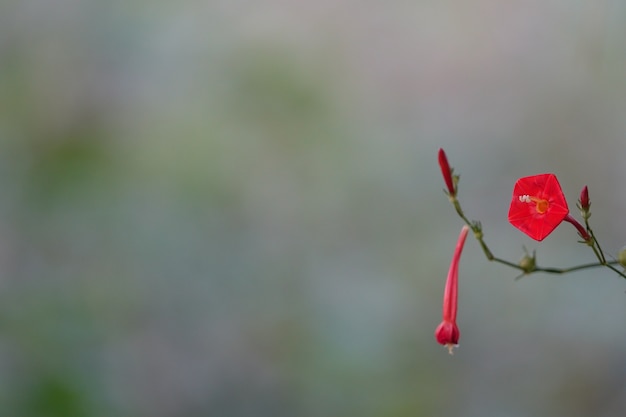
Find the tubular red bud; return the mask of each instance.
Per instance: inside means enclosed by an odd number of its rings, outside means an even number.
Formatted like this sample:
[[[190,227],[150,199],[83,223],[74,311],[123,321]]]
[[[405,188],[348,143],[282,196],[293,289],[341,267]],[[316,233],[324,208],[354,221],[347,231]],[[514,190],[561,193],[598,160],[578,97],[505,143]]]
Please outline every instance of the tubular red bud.
[[[454,182],[452,170],[448,162],[447,157],[444,150],[441,147],[438,152],[438,160],[445,183],[448,191],[448,195],[451,197],[456,197],[456,188]]]
[[[592,240],[591,236],[589,234],[586,230],[585,227],[570,215],[568,214],[565,218],[564,220],[572,224],[577,230],[581,238],[583,238],[586,243],[591,244]]]
[[[587,186],[584,186],[580,194],[580,204],[581,210],[586,211],[588,211],[590,207],[590,203],[589,199],[588,188]]]
[[[443,319],[435,331],[435,337],[437,342],[448,348],[450,354],[453,354],[453,348],[457,346],[460,334],[456,321],[458,301],[458,271],[459,263],[464,244],[470,227],[465,225],[462,229],[457,241],[456,246],[449,270],[444,291],[443,304]]]

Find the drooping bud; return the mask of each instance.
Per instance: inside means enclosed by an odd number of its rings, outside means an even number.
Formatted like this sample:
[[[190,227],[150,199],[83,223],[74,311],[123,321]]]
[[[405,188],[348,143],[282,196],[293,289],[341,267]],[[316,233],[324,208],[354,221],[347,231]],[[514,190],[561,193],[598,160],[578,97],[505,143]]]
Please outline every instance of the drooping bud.
[[[453,348],[458,346],[458,342],[460,337],[460,333],[456,322],[446,321],[442,321],[436,329],[435,332],[435,337],[438,343],[446,347],[450,355],[454,354],[453,353]]]
[[[437,342],[445,346],[448,350],[450,354],[453,354],[453,348],[457,346],[460,334],[456,321],[458,301],[458,279],[459,263],[464,244],[468,233],[470,229],[468,226],[463,226],[457,242],[449,270],[444,291],[443,304],[443,314],[442,321],[435,331],[435,337]]]

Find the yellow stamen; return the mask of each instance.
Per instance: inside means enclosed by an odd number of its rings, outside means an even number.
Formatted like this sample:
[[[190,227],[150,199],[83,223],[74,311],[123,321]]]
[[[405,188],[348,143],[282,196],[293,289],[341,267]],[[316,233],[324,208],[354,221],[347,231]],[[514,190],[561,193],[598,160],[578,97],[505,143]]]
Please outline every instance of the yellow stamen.
[[[549,203],[547,200],[538,198],[533,196],[525,195],[521,195],[523,196],[519,196],[520,203],[521,202],[531,203],[532,202],[536,204],[536,209],[539,214],[543,214],[547,211],[549,207]]]

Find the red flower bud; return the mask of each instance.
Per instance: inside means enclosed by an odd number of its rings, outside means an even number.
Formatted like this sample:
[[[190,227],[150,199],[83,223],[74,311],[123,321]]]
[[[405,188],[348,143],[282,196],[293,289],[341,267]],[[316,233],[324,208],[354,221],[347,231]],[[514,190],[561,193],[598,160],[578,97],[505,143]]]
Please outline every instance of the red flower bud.
[[[460,334],[456,321],[458,301],[458,267],[462,251],[469,229],[465,224],[462,229],[457,241],[456,247],[454,253],[450,266],[444,291],[443,306],[443,319],[439,326],[436,328],[435,335],[437,342],[447,347],[450,354],[453,354],[453,348],[458,345]]]
[[[586,230],[584,226],[570,215],[568,214],[565,218],[564,220],[572,224],[577,230],[581,238],[583,238],[585,242],[590,243],[592,242],[592,237]]]
[[[442,321],[437,328],[435,332],[435,336],[438,343],[445,346],[449,349],[449,353],[453,355],[453,348],[458,346],[458,342],[460,337],[460,332],[456,323],[457,322]]]
[[[589,196],[588,191],[588,187],[584,186],[580,194],[580,201],[579,199],[581,210],[585,212],[589,210],[590,206]]]
[[[438,152],[438,160],[445,183],[448,190],[448,194],[451,198],[456,196],[456,190],[454,182],[452,170],[448,162],[447,157],[443,149],[440,148]]]

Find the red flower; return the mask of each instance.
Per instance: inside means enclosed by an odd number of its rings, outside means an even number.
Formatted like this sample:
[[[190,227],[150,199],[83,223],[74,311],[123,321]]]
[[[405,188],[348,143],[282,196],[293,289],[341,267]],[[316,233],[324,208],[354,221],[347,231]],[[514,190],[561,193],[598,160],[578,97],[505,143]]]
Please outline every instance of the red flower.
[[[558,180],[554,174],[541,174],[532,176],[521,178],[515,184],[508,216],[509,222],[533,239],[540,241],[547,236],[568,216],[569,210]]]
[[[469,226],[463,226],[457,242],[454,254],[450,266],[444,291],[443,306],[443,320],[435,331],[435,336],[437,341],[448,348],[450,354],[453,354],[453,348],[458,345],[460,334],[456,321],[457,308],[458,302],[458,266],[464,244],[469,230]]]
[[[451,169],[447,159],[447,157],[443,149],[440,148],[438,152],[438,161],[448,190],[448,194],[451,198],[456,196],[456,190],[453,177],[453,170]]]

